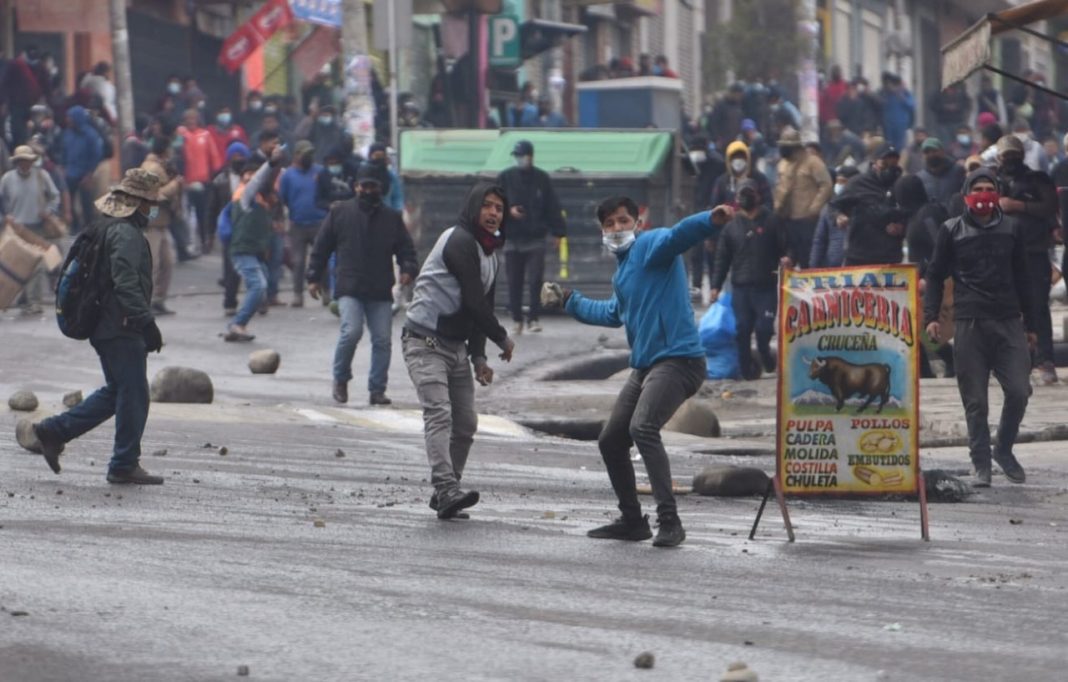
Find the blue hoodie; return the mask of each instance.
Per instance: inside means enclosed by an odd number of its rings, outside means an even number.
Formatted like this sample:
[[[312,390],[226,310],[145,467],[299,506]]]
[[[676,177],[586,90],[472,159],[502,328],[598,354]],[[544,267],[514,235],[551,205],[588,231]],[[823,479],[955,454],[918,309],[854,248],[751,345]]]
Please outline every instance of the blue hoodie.
[[[319,225],[327,215],[327,211],[318,206],[315,201],[317,177],[323,170],[322,166],[314,163],[307,171],[297,166],[291,166],[282,173],[279,189],[279,194],[289,213],[290,222],[302,225]]]
[[[84,177],[94,172],[104,157],[104,143],[100,135],[90,122],[88,110],[80,106],[74,106],[67,111],[74,126],[64,130],[61,137],[64,159],[64,167],[66,175],[72,187]]]
[[[566,305],[565,310],[578,320],[587,324],[611,327],[625,326],[631,353],[630,366],[636,369],[646,369],[666,358],[704,358],[705,352],[699,337],[693,309],[690,302],[688,280],[682,255],[694,246],[718,235],[720,227],[711,223],[711,211],[705,211],[685,218],[672,228],[658,228],[641,232],[628,250],[617,255],[619,266],[613,278],[613,298],[593,301],[574,291]]]

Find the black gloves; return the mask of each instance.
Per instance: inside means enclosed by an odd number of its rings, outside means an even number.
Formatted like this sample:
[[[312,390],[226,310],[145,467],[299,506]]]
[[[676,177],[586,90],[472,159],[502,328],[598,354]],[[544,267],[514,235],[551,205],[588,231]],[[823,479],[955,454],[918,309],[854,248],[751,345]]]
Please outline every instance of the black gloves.
[[[163,345],[163,341],[161,332],[154,320],[143,328],[142,332],[147,352],[160,352]]]

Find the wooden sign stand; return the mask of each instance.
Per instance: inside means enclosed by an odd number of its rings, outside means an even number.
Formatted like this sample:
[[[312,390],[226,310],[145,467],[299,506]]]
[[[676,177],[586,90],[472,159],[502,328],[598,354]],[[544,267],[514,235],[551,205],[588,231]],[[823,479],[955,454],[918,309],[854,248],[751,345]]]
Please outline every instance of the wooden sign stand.
[[[795,542],[795,535],[786,504],[784,494],[777,474],[770,479],[766,488],[749,536],[749,540],[754,540],[760,522],[770,495],[774,491],[788,537],[789,542]],[[917,481],[918,498],[920,510],[921,538],[925,541],[930,541],[927,499],[925,483],[922,468],[919,472]]]
[[[790,543],[796,540],[786,503],[786,494],[834,497],[917,495],[920,507],[921,538],[930,541],[925,481],[919,461],[919,356],[922,340],[919,313],[919,273],[916,265],[872,265],[779,272],[777,405],[776,410],[776,473],[768,482],[748,539],[754,540],[770,495],[774,492]]]

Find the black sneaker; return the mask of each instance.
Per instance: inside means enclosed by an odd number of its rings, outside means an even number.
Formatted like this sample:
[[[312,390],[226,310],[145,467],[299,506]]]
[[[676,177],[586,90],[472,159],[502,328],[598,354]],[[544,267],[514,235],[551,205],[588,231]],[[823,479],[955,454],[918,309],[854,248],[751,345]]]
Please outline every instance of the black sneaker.
[[[55,474],[59,474],[61,470],[59,462],[59,455],[63,452],[65,445],[62,439],[53,434],[39,424],[34,424],[33,429],[34,433],[41,445],[41,451],[48,465]]]
[[[124,471],[109,471],[107,475],[107,482],[115,484],[159,485],[164,483],[163,477],[152,475],[148,472],[138,465],[132,469]]]
[[[629,519],[622,516],[611,523],[591,530],[587,532],[587,537],[597,539],[610,539],[632,541],[642,541],[653,537],[648,521],[648,516],[643,516],[637,519]]]
[[[439,507],[438,497],[438,493],[435,491],[429,500],[428,505],[432,510],[437,511]],[[466,512],[461,511],[454,514],[452,518],[465,520],[470,518],[470,515]]]
[[[392,405],[392,401],[383,393],[371,393],[369,400],[370,405],[375,406],[388,406]]]
[[[1007,479],[1012,483],[1021,484],[1025,482],[1026,478],[1025,471],[1016,458],[1011,452],[1006,455],[995,455],[994,459],[1001,468]]]
[[[991,486],[992,477],[990,464],[977,466],[975,467],[974,476],[976,480],[973,484],[973,487],[978,488],[987,488]]]
[[[657,523],[658,529],[656,537],[653,542],[653,546],[658,547],[674,547],[680,544],[684,541],[686,536],[680,520],[677,514],[673,513],[659,515]]]
[[[438,499],[438,504],[437,515],[439,519],[448,519],[455,518],[460,511],[466,508],[473,506],[479,502],[479,493],[476,491],[463,492],[458,486],[447,490],[439,494]]]

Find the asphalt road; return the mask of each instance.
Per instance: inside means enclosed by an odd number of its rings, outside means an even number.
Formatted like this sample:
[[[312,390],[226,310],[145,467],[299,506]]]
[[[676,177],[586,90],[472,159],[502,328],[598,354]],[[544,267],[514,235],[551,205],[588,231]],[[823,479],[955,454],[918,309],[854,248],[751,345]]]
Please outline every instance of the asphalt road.
[[[109,424],[70,445],[59,477],[13,443],[14,412],[0,442],[0,680],[217,680],[235,678],[241,665],[259,680],[716,680],[731,661],[743,660],[765,680],[1061,680],[1068,660],[1068,575],[1068,482],[1061,443],[1039,442],[1018,447],[1030,481],[1015,487],[996,475],[994,487],[959,505],[931,505],[932,543],[920,541],[915,502],[790,502],[799,541],[789,544],[772,507],[755,542],[745,539],[757,507],[755,499],[680,498],[688,539],[678,550],[586,539],[584,531],[612,516],[612,499],[594,443],[539,437],[500,419],[484,418],[465,481],[484,494],[470,521],[439,522],[427,507],[427,471],[413,394],[397,353],[390,388],[396,409],[365,408],[359,379],[352,384],[353,405],[341,409],[330,402],[328,367],[337,324],[319,309],[277,310],[253,323],[258,347],[275,347],[284,356],[278,376],[253,377],[244,365],[249,348],[224,344],[215,336],[224,326],[216,296],[183,296],[174,302],[179,314],[161,324],[169,345],[150,361],[150,374],[171,363],[201,367],[216,381],[216,403],[210,406],[154,405],[145,440],[145,466],[168,477],[162,488],[111,487],[102,480],[112,433]],[[64,391],[97,386],[100,373],[90,348],[60,338],[50,319],[32,323],[5,313],[0,322],[0,396],[27,386],[54,412]],[[612,392],[604,381],[531,387],[533,372],[560,357],[620,343],[620,337],[552,320],[541,338],[522,337],[515,366],[501,369],[498,386],[479,394],[483,414],[521,412],[518,396],[593,410]],[[683,481],[706,464],[730,462],[773,468],[772,457],[700,453],[710,447],[768,449],[770,440],[708,441],[672,436],[674,474]],[[210,261],[179,269],[178,292],[208,290]],[[925,467],[964,468],[967,458],[960,447],[924,452]],[[1036,391],[1034,409],[1055,413],[1065,388]],[[636,670],[632,659],[645,650],[657,657],[653,670]],[[368,351],[361,345],[355,371],[364,377]]]

